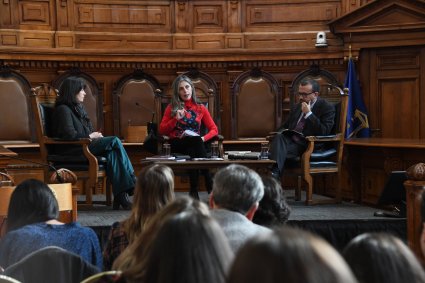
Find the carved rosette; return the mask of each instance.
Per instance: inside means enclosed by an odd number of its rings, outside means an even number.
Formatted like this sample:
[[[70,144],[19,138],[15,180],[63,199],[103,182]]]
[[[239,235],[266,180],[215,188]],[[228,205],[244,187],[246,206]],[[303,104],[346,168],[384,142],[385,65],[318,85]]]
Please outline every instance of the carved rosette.
[[[406,170],[406,174],[408,178],[408,179],[412,180],[421,181],[425,181],[425,163],[420,163],[413,165]]]

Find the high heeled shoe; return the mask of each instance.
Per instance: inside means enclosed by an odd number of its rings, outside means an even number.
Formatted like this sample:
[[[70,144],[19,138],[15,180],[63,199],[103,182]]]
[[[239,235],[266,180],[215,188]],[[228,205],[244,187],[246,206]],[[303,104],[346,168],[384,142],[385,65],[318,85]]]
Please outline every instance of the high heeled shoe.
[[[127,192],[121,192],[116,196],[114,197],[113,204],[113,209],[115,210],[119,210],[120,206],[125,210],[131,210],[132,204],[129,198],[129,196]]]

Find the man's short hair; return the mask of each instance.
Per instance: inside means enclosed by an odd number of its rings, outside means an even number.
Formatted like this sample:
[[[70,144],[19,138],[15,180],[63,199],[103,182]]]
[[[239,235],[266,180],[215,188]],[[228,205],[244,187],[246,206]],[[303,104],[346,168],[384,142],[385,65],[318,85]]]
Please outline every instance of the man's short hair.
[[[236,164],[233,164],[221,169],[215,174],[213,185],[213,200],[219,207],[244,214],[246,214],[253,205],[261,200],[264,194],[264,187],[261,178],[257,172],[245,166]]]
[[[311,78],[304,78],[300,83],[301,86],[311,85],[312,87],[312,91],[315,92],[320,92],[320,84],[315,80]]]

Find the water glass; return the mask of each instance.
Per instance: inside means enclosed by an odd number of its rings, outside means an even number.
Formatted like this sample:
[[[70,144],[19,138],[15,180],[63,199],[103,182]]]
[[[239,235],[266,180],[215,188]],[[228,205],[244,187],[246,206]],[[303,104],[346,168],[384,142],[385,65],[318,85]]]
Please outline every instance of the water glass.
[[[262,159],[269,159],[269,144],[266,142],[262,143],[261,142],[261,146],[260,157]]]
[[[219,151],[218,144],[217,142],[213,142],[211,145],[211,158],[218,158],[219,156]]]
[[[171,147],[169,143],[164,143],[163,146],[163,155],[166,157],[170,157],[171,155]]]

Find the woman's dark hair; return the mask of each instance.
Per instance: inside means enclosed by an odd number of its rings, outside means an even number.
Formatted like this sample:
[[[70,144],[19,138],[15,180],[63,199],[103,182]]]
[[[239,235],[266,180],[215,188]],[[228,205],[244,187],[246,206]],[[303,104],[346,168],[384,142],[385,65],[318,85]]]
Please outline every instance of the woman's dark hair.
[[[408,246],[395,236],[385,233],[365,233],[354,237],[344,249],[342,254],[346,261],[348,263],[359,282],[366,283],[378,283],[383,282],[387,283],[406,282],[414,283],[425,282],[425,274],[418,260]]]
[[[57,219],[59,214],[59,209],[57,200],[53,192],[44,182],[33,179],[28,179],[19,184],[12,193],[8,209],[7,231],[15,230],[23,226],[30,224],[47,221],[53,219]]]
[[[289,217],[291,211],[289,206],[287,203],[280,184],[273,178],[269,176],[262,176],[262,180],[264,185],[264,195],[260,202],[259,201],[259,206],[253,218],[253,222],[257,224],[269,227],[276,226],[286,223]]]
[[[340,255],[331,245],[321,238],[305,230],[284,225],[274,230],[270,233],[265,233],[252,238],[239,249],[228,276],[227,283],[254,283],[258,282],[267,283],[276,283],[280,282],[291,283],[296,283],[300,282],[309,283],[357,283],[351,271],[348,266]]]
[[[56,105],[59,105],[64,104],[72,107],[79,103],[76,101],[76,95],[82,90],[86,88],[86,84],[82,78],[74,77],[68,77],[68,78],[64,80],[60,87],[59,92],[59,97],[57,98]]]
[[[160,283],[167,283],[171,282],[176,283],[194,283],[198,282],[209,283],[224,283],[228,269],[233,258],[227,239],[220,227],[214,219],[209,216],[203,215],[193,211],[187,211],[179,214],[166,221],[160,229],[153,242],[152,249],[147,256],[146,272],[143,282]]]

